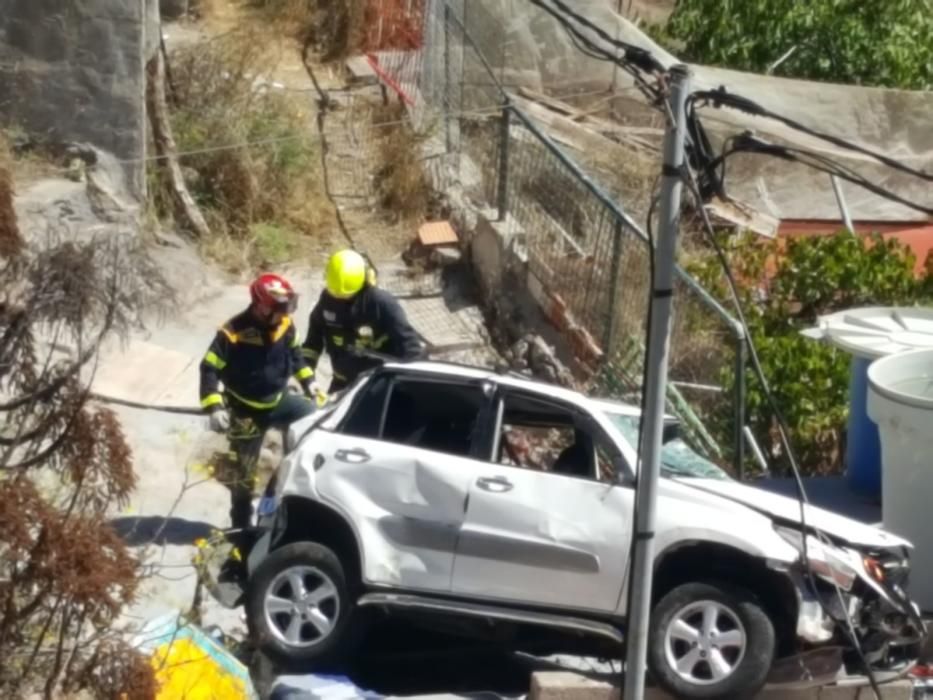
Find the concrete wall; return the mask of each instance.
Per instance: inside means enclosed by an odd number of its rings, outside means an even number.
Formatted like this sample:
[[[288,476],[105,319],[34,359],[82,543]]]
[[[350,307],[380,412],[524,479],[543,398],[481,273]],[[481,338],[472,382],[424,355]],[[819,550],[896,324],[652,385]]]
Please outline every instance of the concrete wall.
[[[159,47],[159,0],[0,0],[0,120],[19,126],[35,136],[59,142],[86,142],[113,154],[120,160],[142,159],[146,153],[145,64]],[[129,190],[139,198],[145,194],[145,171],[143,162],[123,164]]]
[[[528,700],[623,700],[619,685],[589,679],[577,674],[564,672],[543,672],[533,674]],[[876,698],[871,688],[863,684],[835,685],[792,690],[786,689],[766,689],[757,696],[761,700],[865,700]],[[880,700],[911,700],[913,689],[910,681],[904,680],[881,685]],[[657,688],[648,688],[645,694],[645,700],[676,700]]]

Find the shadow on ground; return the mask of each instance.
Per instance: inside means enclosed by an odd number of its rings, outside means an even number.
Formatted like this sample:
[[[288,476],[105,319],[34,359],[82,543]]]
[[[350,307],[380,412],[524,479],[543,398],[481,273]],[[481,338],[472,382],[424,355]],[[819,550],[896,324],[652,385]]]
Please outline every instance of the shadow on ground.
[[[514,654],[495,645],[473,643],[399,622],[387,622],[372,629],[351,663],[340,673],[359,688],[379,696],[448,695],[495,698],[524,695],[529,689],[531,669],[527,663]],[[316,696],[302,681],[302,670],[294,668],[286,670],[276,667],[267,660],[253,659],[252,665],[254,681],[262,696],[283,700],[316,700]]]
[[[213,525],[204,522],[192,521],[175,517],[149,516],[145,517],[122,517],[111,520],[110,524],[121,538],[130,546],[161,545],[193,545],[197,539],[210,537],[212,531],[216,529]]]

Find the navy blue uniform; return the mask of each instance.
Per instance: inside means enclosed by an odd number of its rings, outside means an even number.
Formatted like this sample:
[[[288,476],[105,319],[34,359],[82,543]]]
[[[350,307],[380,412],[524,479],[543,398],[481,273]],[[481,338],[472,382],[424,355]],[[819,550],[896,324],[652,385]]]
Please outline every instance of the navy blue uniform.
[[[294,377],[301,382],[308,382],[314,374],[303,359],[299,339],[293,321],[286,315],[275,329],[263,326],[248,309],[224,324],[216,335],[200,365],[200,394],[202,407],[206,410],[215,410],[226,405],[230,412],[231,423],[228,435],[234,473],[224,482],[231,492],[231,520],[234,528],[248,527],[252,513],[252,495],[264,434],[271,427],[283,428],[314,411],[314,405],[307,398],[289,393],[287,387],[290,378]]]
[[[363,357],[350,351],[354,347],[373,351],[403,360],[417,359],[424,354],[417,334],[409,322],[399,302],[389,293],[373,286],[367,286],[350,300],[340,300],[324,291],[311,313],[308,334],[301,350],[310,368],[314,369],[323,351],[328,353],[335,374],[330,391],[338,390],[353,382],[359,374],[379,364],[377,360]]]

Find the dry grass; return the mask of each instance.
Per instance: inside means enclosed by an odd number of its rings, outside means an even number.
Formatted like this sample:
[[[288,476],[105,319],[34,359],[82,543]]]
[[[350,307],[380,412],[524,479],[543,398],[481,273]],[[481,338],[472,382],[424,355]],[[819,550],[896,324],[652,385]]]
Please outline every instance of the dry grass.
[[[366,0],[251,0],[251,5],[279,34],[295,39],[304,45],[307,41],[315,48],[321,60],[326,62],[342,60],[358,52],[364,44],[366,29]]]
[[[261,86],[261,81],[271,82],[275,71],[274,52],[269,49],[267,31],[248,28],[231,32],[207,43],[179,50],[171,58],[175,88],[171,121],[180,152],[191,154],[180,157],[191,189],[216,237],[204,243],[205,252],[233,270],[270,263],[267,251],[288,248],[291,255],[300,255],[306,245],[328,235],[334,224],[333,212],[326,199],[320,162],[320,145],[311,126],[305,95]],[[159,192],[154,193],[159,210],[163,215],[170,211]],[[280,233],[282,243],[270,240]]]
[[[422,145],[426,137],[417,133],[407,121],[404,105],[394,103],[374,110],[373,115],[373,125],[377,146],[378,164],[376,172],[376,190],[382,207],[402,221],[420,221],[424,219],[431,201],[432,187],[423,165]]]

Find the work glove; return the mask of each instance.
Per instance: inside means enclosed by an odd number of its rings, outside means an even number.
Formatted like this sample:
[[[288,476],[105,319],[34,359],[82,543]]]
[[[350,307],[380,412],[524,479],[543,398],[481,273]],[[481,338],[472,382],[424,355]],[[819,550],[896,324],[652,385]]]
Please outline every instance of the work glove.
[[[230,418],[228,412],[222,408],[218,408],[209,414],[209,425],[211,430],[218,433],[224,434],[229,430],[230,424]]]
[[[301,383],[302,389],[306,397],[316,404],[319,407],[323,406],[327,400],[327,394],[319,388],[318,385],[310,380],[306,380]]]

